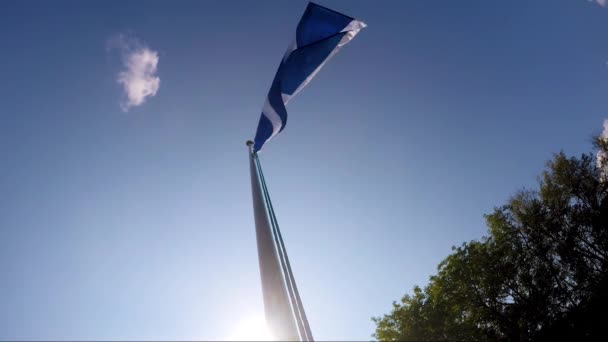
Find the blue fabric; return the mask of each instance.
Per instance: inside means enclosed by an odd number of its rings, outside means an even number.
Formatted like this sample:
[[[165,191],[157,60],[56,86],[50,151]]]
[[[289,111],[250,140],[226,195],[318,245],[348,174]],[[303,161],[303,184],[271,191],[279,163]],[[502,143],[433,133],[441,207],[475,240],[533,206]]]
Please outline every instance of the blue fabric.
[[[270,104],[275,110],[279,116],[282,122],[282,126],[281,131],[286,124],[287,120],[287,113],[285,105],[281,94],[282,92],[282,82],[286,75],[283,71],[285,66],[282,63],[278,70],[270,90],[268,94],[268,100]]]
[[[286,53],[279,67],[267,96],[267,101],[271,108],[265,107],[262,113],[254,141],[254,151],[258,152],[273,135],[273,131],[283,131],[287,121],[287,113],[282,94],[293,95],[299,87],[303,85],[310,76],[323,64],[336,48],[346,33],[341,31],[354,19],[313,3],[309,3],[297,27],[296,34],[296,49]]]
[[[338,33],[348,25],[353,19],[353,18],[347,16],[320,6],[313,3],[309,3],[298,25],[296,33],[296,38],[297,46],[300,47],[316,42]]]
[[[292,95],[299,86],[305,81],[308,76],[314,72],[319,65],[323,63],[329,55],[335,48],[346,32],[336,34],[325,39],[309,45],[303,48],[293,51],[284,65],[283,70],[283,74],[281,80],[281,89],[283,93]]]
[[[259,151],[259,150],[267,139],[272,135],[273,129],[272,123],[268,120],[266,116],[262,114],[260,118],[255,139],[254,140],[254,151]]]

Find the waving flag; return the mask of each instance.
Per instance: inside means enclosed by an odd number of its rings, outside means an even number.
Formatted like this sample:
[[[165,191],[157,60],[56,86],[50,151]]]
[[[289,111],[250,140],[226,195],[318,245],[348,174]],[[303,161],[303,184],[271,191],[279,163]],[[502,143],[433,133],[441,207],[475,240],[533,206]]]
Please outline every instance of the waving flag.
[[[284,129],[287,119],[286,104],[294,95],[304,88],[329,59],[351,40],[366,25],[362,22],[345,15],[313,3],[309,3],[297,27],[295,39],[283,58],[273,81],[262,111],[257,130],[254,143],[254,151],[260,151],[264,144]]]

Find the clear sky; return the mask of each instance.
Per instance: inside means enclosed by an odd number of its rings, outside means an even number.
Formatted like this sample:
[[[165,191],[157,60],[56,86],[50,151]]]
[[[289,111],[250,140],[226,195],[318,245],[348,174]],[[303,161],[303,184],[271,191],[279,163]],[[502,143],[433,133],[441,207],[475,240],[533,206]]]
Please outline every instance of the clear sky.
[[[263,314],[245,141],[253,137],[265,95],[307,2],[299,1],[0,1],[0,339],[227,339],[241,324]],[[350,1],[324,0],[319,3],[365,21],[369,26],[344,48],[289,105],[289,121],[281,136],[267,144],[260,157],[298,284],[315,338],[369,340],[374,327],[369,317],[389,312],[392,303],[417,284],[423,285],[452,247],[486,233],[483,216],[522,187],[533,187],[546,160],[561,149],[570,155],[590,151],[592,134],[599,134],[608,110],[608,9],[588,0],[532,1]],[[134,52],[146,68],[132,67]]]

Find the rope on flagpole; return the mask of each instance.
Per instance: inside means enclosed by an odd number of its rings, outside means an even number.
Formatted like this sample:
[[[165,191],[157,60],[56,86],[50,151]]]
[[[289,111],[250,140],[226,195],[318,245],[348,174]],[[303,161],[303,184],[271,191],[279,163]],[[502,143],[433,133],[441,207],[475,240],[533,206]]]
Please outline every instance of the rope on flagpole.
[[[303,334],[303,340],[310,341],[314,341],[310,327],[301,299],[295,280],[284,243],[269,194],[259,159],[257,153],[254,153],[265,199],[270,216],[273,229],[273,233],[276,242],[279,248],[279,252],[282,266],[284,272],[287,276],[287,283],[292,303],[296,312],[296,317],[299,329]]]

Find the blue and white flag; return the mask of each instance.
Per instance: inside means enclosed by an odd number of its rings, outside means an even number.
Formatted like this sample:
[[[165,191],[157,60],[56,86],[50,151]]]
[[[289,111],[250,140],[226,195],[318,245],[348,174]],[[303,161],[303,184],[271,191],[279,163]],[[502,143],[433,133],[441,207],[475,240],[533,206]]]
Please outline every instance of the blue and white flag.
[[[350,17],[313,3],[309,3],[297,27],[296,38],[284,56],[273,81],[262,111],[255,138],[254,151],[260,151],[264,144],[284,129],[287,119],[286,104],[294,95],[304,88],[329,59],[338,52],[340,48],[352,40],[355,36],[366,24]]]

